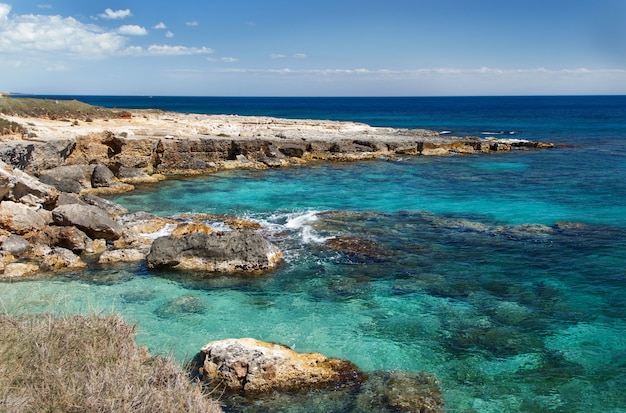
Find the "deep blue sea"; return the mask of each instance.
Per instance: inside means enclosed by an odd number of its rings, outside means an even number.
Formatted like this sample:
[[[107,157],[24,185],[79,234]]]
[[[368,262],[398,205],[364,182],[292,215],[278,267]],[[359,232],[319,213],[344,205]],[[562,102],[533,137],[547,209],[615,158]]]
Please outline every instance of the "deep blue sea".
[[[143,210],[165,216],[188,212],[234,215],[262,223],[266,235],[284,249],[286,262],[276,271],[263,276],[243,277],[152,272],[141,264],[67,274],[51,279],[4,283],[0,289],[0,306],[11,312],[118,312],[139,327],[138,341],[154,352],[171,353],[184,363],[209,341],[230,337],[250,337],[286,344],[299,351],[314,351],[351,360],[365,371],[386,370],[424,371],[440,378],[448,412],[626,412],[626,96],[359,98],[274,98],[49,96],[53,98],[74,98],[96,105],[121,108],[157,108],[174,111],[357,121],[376,126],[435,129],[461,135],[517,137],[555,142],[556,149],[485,155],[438,157],[405,157],[394,163],[379,160],[254,171],[227,171],[196,178],[170,180],[111,199],[132,210]],[[306,401],[271,410],[289,412],[347,412],[346,407]],[[332,250],[324,240],[341,236],[356,245],[355,251]],[[264,411],[250,404],[249,411]]]

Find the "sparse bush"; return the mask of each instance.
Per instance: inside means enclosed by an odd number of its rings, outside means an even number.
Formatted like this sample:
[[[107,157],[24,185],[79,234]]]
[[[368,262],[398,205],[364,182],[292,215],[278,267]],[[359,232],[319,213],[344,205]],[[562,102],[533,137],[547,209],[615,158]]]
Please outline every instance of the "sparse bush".
[[[41,315],[17,318],[0,314],[0,411],[15,412],[148,412],[221,412],[219,405],[205,396],[197,383],[193,383],[177,364],[170,359],[152,356],[134,342],[135,327],[124,323],[119,317],[79,316],[56,317],[49,315]]]
[[[0,118],[0,135],[7,135],[17,133],[24,133],[25,129],[19,124],[18,123],[6,120],[7,119]]]

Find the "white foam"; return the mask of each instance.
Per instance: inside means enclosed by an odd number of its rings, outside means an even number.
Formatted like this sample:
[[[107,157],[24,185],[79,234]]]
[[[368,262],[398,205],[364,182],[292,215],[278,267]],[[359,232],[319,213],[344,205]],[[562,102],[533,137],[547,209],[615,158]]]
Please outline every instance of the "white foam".
[[[306,211],[308,212],[294,214],[290,217],[288,217],[288,221],[286,222],[285,227],[291,229],[299,229],[312,223],[318,220],[317,213],[318,215],[319,211]]]
[[[171,235],[171,234],[176,227],[178,225],[174,224],[166,224],[165,226],[158,231],[151,233],[140,233],[139,236],[153,240],[155,240],[161,237]]]

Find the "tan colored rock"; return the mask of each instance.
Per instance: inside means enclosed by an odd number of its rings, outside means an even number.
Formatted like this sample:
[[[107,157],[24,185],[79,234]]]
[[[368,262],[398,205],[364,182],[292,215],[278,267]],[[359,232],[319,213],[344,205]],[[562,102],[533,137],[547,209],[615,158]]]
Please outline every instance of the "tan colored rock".
[[[40,230],[44,228],[46,224],[43,218],[39,215],[35,209],[23,204],[6,200],[1,202],[0,203],[0,227],[10,232],[22,235],[34,230]]]
[[[184,223],[177,226],[172,232],[171,236],[175,238],[179,238],[193,233],[197,233],[210,234],[214,232],[212,228],[204,224],[190,223]]]
[[[283,345],[265,342],[250,338],[230,339],[210,342],[201,349],[200,355],[203,362],[203,376],[206,381],[216,384],[222,384],[232,391],[243,391],[247,393],[268,392],[274,390],[300,390],[309,388],[329,386],[345,383],[358,383],[366,379],[366,375],[350,362],[342,359],[329,358],[319,353],[298,353]]]
[[[96,240],[91,240],[86,246],[85,253],[90,254],[96,254],[101,253],[107,249],[107,245],[106,240],[102,239],[94,239]]]
[[[234,229],[245,229],[258,230],[263,228],[259,223],[242,219],[234,218],[230,219],[224,220],[224,224]]]
[[[29,263],[10,263],[5,265],[3,277],[12,278],[16,278],[35,274],[39,271],[39,267],[37,265]]]
[[[4,271],[6,267],[9,263],[13,262],[17,259],[10,253],[5,251],[0,251],[0,271]]]
[[[146,258],[146,253],[140,251],[136,249],[119,249],[115,250],[111,250],[103,252],[100,256],[98,262],[101,264],[108,264],[122,262],[134,262],[141,261]]]
[[[75,254],[71,251],[65,248],[57,247],[51,248],[44,246],[41,248],[37,249],[37,254],[41,260],[41,269],[51,271],[65,269],[79,269],[84,268],[88,265]]]

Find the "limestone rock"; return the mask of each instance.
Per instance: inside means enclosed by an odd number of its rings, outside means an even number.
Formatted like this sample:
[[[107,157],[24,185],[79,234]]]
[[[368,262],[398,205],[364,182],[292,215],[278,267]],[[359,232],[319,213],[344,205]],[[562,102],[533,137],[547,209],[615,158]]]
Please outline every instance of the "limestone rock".
[[[101,163],[97,163],[95,167],[92,174],[91,179],[91,186],[94,188],[108,187],[112,185],[115,181],[115,177],[112,171],[105,165]]]
[[[146,254],[136,249],[118,249],[116,250],[109,250],[102,253],[99,258],[98,262],[101,264],[108,264],[120,262],[134,262],[141,261],[146,258]]]
[[[301,390],[318,387],[330,386],[348,382],[356,384],[366,379],[366,375],[347,360],[329,358],[319,353],[298,353],[283,345],[259,341],[251,338],[242,338],[210,342],[201,349],[200,358],[202,363],[204,379],[209,382],[222,384],[232,391],[243,391],[247,393],[268,392],[274,390]]]
[[[35,209],[23,204],[5,200],[5,201],[0,202],[0,227],[5,229],[13,233],[22,235],[34,230],[42,230],[45,226],[45,220],[37,213]]]
[[[128,210],[122,206],[118,204],[103,198],[97,196],[92,194],[87,194],[82,199],[84,203],[97,207],[106,212],[112,217],[116,217],[122,214],[127,214]]]
[[[87,264],[71,251],[67,249],[59,247],[55,247],[48,250],[45,248],[39,251],[48,251],[39,257],[42,259],[41,268],[45,270],[77,269],[85,268]]]
[[[39,267],[37,265],[29,263],[10,263],[5,265],[3,276],[9,278],[14,278],[32,275],[39,271]]]
[[[53,210],[53,219],[56,224],[62,226],[75,226],[84,232],[92,239],[101,238],[109,240],[114,240],[120,238],[122,234],[122,228],[120,224],[113,220],[101,209],[97,207],[89,205],[70,204],[68,205],[61,205]]]
[[[0,166],[0,175],[7,179],[8,177],[8,185],[9,191],[5,198],[34,206],[42,205],[46,207],[50,207],[54,206],[58,197],[58,191],[53,187],[48,185],[18,169],[14,169],[9,174],[7,165],[3,163]]]
[[[168,236],[159,238],[154,241],[147,257],[148,268],[157,268],[161,267],[213,272],[255,272],[273,269],[279,262],[282,255],[279,249],[259,234],[252,231],[228,231],[230,232],[208,234],[201,232],[194,232],[179,238]]]
[[[2,243],[2,250],[14,256],[20,256],[30,250],[31,246],[29,242],[21,236],[12,234],[7,237]]]
[[[60,247],[68,249],[79,254],[87,250],[91,240],[83,231],[74,226],[58,227],[60,226],[50,226],[41,231],[37,238],[37,242],[48,245],[52,247]]]
[[[175,238],[180,238],[193,233],[197,233],[210,234],[214,232],[212,228],[207,225],[199,223],[182,223],[177,226],[172,232],[171,236]]]

